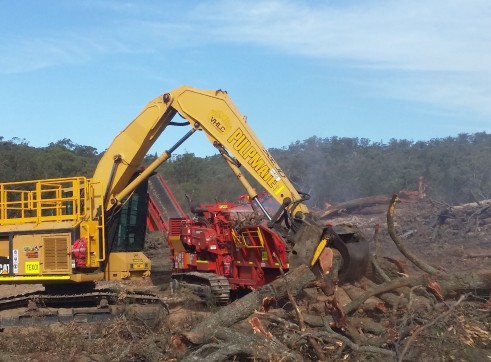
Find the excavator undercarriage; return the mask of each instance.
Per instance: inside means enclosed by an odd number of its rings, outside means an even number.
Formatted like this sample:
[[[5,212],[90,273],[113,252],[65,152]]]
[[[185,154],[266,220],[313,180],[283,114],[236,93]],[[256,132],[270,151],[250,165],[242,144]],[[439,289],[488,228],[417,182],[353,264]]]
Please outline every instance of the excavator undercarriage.
[[[107,288],[95,288],[95,284],[88,285],[75,285],[71,288],[56,288],[48,287],[43,291],[41,290],[0,298],[0,327],[19,325],[39,325],[60,322],[96,322],[112,320],[123,315],[127,317],[134,316],[144,320],[153,320],[159,316],[169,312],[168,304],[161,298],[152,293],[133,291],[119,291]]]

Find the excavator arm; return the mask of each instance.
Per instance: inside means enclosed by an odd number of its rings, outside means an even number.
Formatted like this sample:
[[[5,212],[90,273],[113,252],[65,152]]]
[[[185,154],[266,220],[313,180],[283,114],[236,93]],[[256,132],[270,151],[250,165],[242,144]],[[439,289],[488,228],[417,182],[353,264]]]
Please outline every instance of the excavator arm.
[[[345,247],[346,243],[329,230],[313,217],[304,203],[306,196],[298,192],[248,124],[246,118],[238,109],[225,91],[219,90],[215,91],[203,90],[182,86],[149,102],[137,117],[117,136],[100,161],[93,177],[94,181],[102,184],[105,192],[102,198],[103,205],[95,205],[94,210],[102,209],[106,212],[121,205],[124,199],[128,196],[163,163],[171,157],[172,153],[196,131],[203,132],[211,143],[217,148],[238,179],[242,183],[252,200],[257,203],[269,220],[268,226],[278,229],[292,250],[290,261],[292,267],[302,263],[314,264],[326,244],[330,246],[330,242],[341,245],[343,258],[347,257],[346,265],[360,265],[362,270],[368,259],[368,250],[366,245]],[[188,132],[135,177],[145,156],[158,138],[168,126],[185,124],[191,127]],[[270,215],[262,206],[255,191],[241,171],[242,166],[281,206],[277,213]],[[360,257],[350,258],[351,253],[350,248],[363,249],[352,253],[364,254]],[[186,121],[177,123],[173,121],[177,113]],[[363,270],[352,273],[356,279]]]
[[[183,86],[163,95],[149,102],[138,116],[117,136],[100,161],[93,177],[96,181],[101,182],[105,191],[105,203],[104,208],[108,210],[130,192],[138,182],[128,188],[128,183],[142,163],[143,159],[162,132],[170,125],[176,125],[172,120],[177,113],[187,121],[191,129],[178,146],[196,131],[203,131],[212,144],[220,151],[225,158],[237,166],[242,165],[258,182],[266,190],[281,204],[285,202],[295,206],[295,212],[309,213],[306,206],[300,203],[302,197],[293,186],[276,162],[249,126],[245,117],[238,109],[225,91],[205,91]],[[151,167],[151,172],[170,157],[176,145],[163,153]],[[248,189],[251,197],[256,197],[253,190]]]

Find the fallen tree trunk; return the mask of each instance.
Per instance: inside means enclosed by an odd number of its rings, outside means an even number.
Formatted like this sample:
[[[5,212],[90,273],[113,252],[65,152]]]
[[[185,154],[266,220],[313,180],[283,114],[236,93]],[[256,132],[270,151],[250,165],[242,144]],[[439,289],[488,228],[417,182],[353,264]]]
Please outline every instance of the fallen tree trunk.
[[[195,362],[208,361],[213,362],[233,360],[237,355],[248,356],[252,359],[259,359],[278,360],[282,358],[287,361],[302,361],[302,356],[295,351],[291,351],[283,344],[274,338],[268,338],[261,334],[244,334],[229,328],[221,328],[216,331],[215,338],[218,342],[214,341],[213,343],[206,344],[184,357],[182,362]]]
[[[287,296],[287,289],[295,296],[307,285],[315,280],[315,276],[307,266],[303,265],[285,274],[285,278],[279,278],[269,284],[259,288],[238,300],[222,308],[216,313],[206,318],[189,332],[185,333],[185,337],[191,342],[195,344],[202,344],[211,340],[220,328],[225,327],[229,327],[237,322],[249,317],[252,313],[263,305],[264,300],[271,298],[278,300]]]
[[[428,311],[436,306],[438,301],[457,298],[465,293],[488,292],[491,288],[491,270],[447,274],[422,260],[404,245],[404,236],[397,236],[394,217],[397,195],[393,195],[387,213],[387,222],[389,234],[401,253],[424,273],[408,275],[402,260],[373,257],[375,267],[379,269],[379,276],[375,281],[365,279],[358,285],[365,289],[350,293],[352,300],[342,308],[333,293],[337,289],[350,292],[350,286],[338,286],[336,280],[339,255],[335,251],[332,256],[334,268],[327,258],[321,259],[332,272],[329,276],[315,281],[314,273],[305,265],[293,269],[283,277],[270,284],[258,289],[206,318],[183,336],[195,347],[202,346],[186,355],[189,361],[206,360],[219,361],[236,357],[261,358],[264,354],[274,359],[280,356],[292,360],[300,360],[306,348],[311,356],[315,353],[319,361],[333,356],[326,347],[329,342],[341,341],[338,357],[346,347],[356,352],[364,351],[396,357],[395,352],[381,347],[393,339],[392,330],[385,325],[369,318],[362,310],[368,298],[376,296],[385,302],[375,301],[375,308],[394,324],[402,342],[411,334],[418,323],[411,321],[412,313],[417,310]],[[288,296],[296,311],[297,321],[287,320],[288,314],[277,316],[264,311],[266,301],[284,299]],[[310,302],[304,302],[308,309],[320,315],[305,314],[301,304],[297,305],[294,297],[307,286],[313,286],[311,294],[304,292]],[[246,318],[253,329],[248,329],[248,324],[240,324],[240,332],[230,327]],[[414,338],[406,341],[404,353],[411,347]],[[326,294],[316,298],[320,288]],[[366,338],[364,334],[371,334],[378,337]],[[311,328],[324,328],[320,333]],[[256,311],[259,317],[249,317]],[[433,323],[427,323],[425,328],[431,327]],[[400,321],[401,311],[405,317]],[[264,320],[274,322],[264,324]],[[383,280],[383,284],[374,284]]]
[[[385,204],[391,199],[387,196],[383,195],[377,195],[379,196],[374,196],[356,199],[348,201],[334,205],[329,206],[322,214],[320,217],[323,218],[333,214],[337,214],[343,211],[350,211],[356,209],[377,205]]]
[[[488,207],[491,207],[491,199],[486,199],[488,200],[482,200],[478,202],[475,202],[464,204],[453,206],[452,205],[449,209],[455,212],[470,211],[471,211]]]
[[[467,258],[487,258],[491,257],[491,252],[486,252],[488,253],[479,253],[481,254],[475,253],[468,253],[464,254],[464,257]]]
[[[469,219],[478,219],[483,225],[488,224],[491,213],[491,199],[487,199],[476,202],[458,205],[454,206],[450,206],[442,210],[438,215],[436,224],[440,225],[453,220],[464,221],[469,221]]]
[[[358,309],[368,298],[403,287],[410,287],[421,286],[428,287],[434,294],[436,288],[441,297],[446,297],[469,292],[474,292],[477,290],[491,290],[491,271],[481,271],[481,272],[462,274],[449,274],[434,276],[430,276],[423,274],[415,276],[399,278],[373,287],[363,293],[350,303],[344,307],[344,312],[348,314],[352,313]]]

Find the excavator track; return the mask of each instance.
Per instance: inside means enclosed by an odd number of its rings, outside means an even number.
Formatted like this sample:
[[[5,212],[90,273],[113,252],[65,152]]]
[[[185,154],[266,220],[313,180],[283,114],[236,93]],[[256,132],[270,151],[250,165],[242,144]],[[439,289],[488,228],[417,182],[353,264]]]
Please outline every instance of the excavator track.
[[[189,272],[187,273],[177,273],[172,275],[174,286],[184,287],[189,289],[199,297],[207,302],[213,302],[217,304],[224,305],[228,303],[230,298],[230,285],[226,277],[211,273],[197,272]]]
[[[90,322],[111,320],[128,312],[145,319],[154,318],[162,311],[170,312],[167,303],[156,295],[143,292],[118,292],[108,289],[98,289],[91,292],[76,294],[52,294],[42,291],[33,292],[0,298],[0,327],[19,325],[41,325],[53,323],[74,321],[79,322]]]

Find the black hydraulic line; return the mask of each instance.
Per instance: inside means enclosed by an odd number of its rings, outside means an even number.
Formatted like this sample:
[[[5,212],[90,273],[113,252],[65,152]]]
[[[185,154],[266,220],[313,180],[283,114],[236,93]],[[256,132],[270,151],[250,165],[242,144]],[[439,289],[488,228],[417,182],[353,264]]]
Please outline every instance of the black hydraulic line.
[[[175,145],[168,150],[167,151],[168,154],[170,155],[180,146],[197,130],[193,128],[184,135]]]
[[[169,122],[169,125],[174,126],[188,126],[189,124],[189,122],[178,122],[173,121]]]
[[[117,155],[114,159],[114,161],[106,188],[103,201],[103,207],[105,208],[107,201],[107,199],[109,195],[109,191],[110,187],[113,182],[116,171],[116,169],[118,165],[122,160],[120,155]]]

